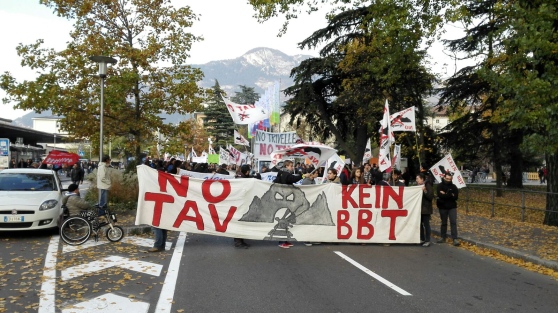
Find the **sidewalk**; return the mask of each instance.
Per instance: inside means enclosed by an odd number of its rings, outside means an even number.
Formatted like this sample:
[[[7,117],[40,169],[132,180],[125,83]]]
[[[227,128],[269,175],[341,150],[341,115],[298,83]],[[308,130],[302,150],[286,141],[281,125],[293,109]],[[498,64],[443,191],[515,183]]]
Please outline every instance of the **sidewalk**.
[[[496,251],[506,256],[514,258],[553,269],[558,271],[558,227],[553,227],[515,221],[499,219],[467,214],[462,210],[458,210],[458,216],[457,220],[458,232],[458,236],[462,242],[467,242],[476,246]],[[436,208],[431,219],[432,233],[439,237],[440,235],[440,218]],[[448,224],[448,236],[451,227]]]

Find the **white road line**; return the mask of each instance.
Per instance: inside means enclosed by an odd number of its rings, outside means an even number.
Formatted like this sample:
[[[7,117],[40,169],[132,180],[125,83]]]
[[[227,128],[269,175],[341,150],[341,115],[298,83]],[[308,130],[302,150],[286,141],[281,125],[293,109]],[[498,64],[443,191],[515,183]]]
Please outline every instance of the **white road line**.
[[[57,255],[60,237],[57,234],[51,237],[45,258],[45,264],[44,268],[40,294],[40,300],[39,304],[38,313],[50,313],[55,312],[55,295],[56,273],[56,269]]]
[[[171,311],[176,284],[178,274],[180,267],[180,263],[187,234],[186,232],[181,232],[179,236],[172,256],[164,283],[156,307],[155,312],[162,312],[167,313]]]
[[[149,309],[149,303],[138,301],[134,299],[122,297],[111,293],[107,293],[92,299],[81,302],[70,306],[62,310],[62,313],[91,313],[120,312],[147,313]]]
[[[367,274],[371,276],[377,280],[381,282],[390,288],[405,296],[411,296],[411,294],[402,289],[375,273],[360,264],[339,251],[334,251],[336,254]]]
[[[161,265],[149,262],[134,260],[127,258],[114,255],[98,260],[68,268],[61,271],[61,277],[64,281],[103,270],[112,267],[119,267],[126,270],[129,270],[147,274],[154,276],[160,276],[163,266]]]

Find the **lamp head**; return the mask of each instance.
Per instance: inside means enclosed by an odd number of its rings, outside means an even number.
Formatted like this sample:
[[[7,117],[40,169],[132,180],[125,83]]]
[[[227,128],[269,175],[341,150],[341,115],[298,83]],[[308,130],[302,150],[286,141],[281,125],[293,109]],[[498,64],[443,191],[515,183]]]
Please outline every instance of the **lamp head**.
[[[101,56],[90,56],[89,59],[99,64],[99,75],[101,78],[105,78],[107,74],[107,64],[116,64],[117,60],[111,57]]]

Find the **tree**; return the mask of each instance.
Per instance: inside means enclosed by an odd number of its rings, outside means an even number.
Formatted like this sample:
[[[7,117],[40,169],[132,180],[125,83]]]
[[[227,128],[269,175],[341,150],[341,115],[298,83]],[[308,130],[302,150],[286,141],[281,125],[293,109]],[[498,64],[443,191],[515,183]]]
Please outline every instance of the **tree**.
[[[71,35],[72,39],[64,50],[60,51],[44,48],[42,39],[30,45],[21,44],[16,48],[23,65],[37,71],[38,77],[33,81],[17,82],[10,73],[4,73],[0,78],[0,87],[6,91],[7,97],[4,102],[16,102],[15,107],[39,112],[52,108],[53,114],[64,116],[61,122],[61,128],[78,138],[89,138],[98,145],[99,117],[99,79],[91,76],[97,76],[97,66],[87,58],[94,55],[105,55],[117,58],[119,63],[109,67],[105,91],[104,133],[108,136],[124,136],[129,139],[127,145],[135,150],[135,154],[139,157],[145,138],[153,140],[151,135],[157,129],[166,136],[174,136],[179,128],[164,123],[157,115],[163,112],[184,114],[199,110],[201,101],[200,90],[196,84],[203,76],[200,70],[185,65],[192,43],[201,39],[186,31],[197,17],[187,6],[177,9],[172,6],[170,0],[106,0],[102,1],[42,0],[43,4],[53,9],[58,15],[75,21]],[[167,64],[166,68],[159,64]]]
[[[221,88],[217,80],[212,88],[207,90],[206,106],[204,110],[206,117],[204,122],[204,126],[208,134],[213,137],[214,147],[221,146],[226,147],[227,143],[231,144],[233,143],[232,138],[234,133],[235,125],[222,97],[226,94]]]
[[[506,124],[513,130],[527,134],[524,139],[523,148],[545,154],[548,172],[547,195],[547,204],[544,224],[558,226],[558,139],[558,89],[555,84],[558,80],[557,55],[558,43],[558,5],[554,2],[539,0],[520,0],[511,1],[500,7],[502,15],[506,17],[506,27],[505,38],[497,55],[494,59],[494,68],[498,70],[491,73],[485,73],[485,79],[492,84],[500,86],[501,97],[503,101],[493,115],[494,120]]]
[[[284,108],[291,114],[291,122],[304,117],[314,128],[314,132],[326,135],[334,134],[341,149],[354,160],[361,160],[367,139],[371,137],[378,139],[379,120],[381,120],[386,99],[390,101],[390,111],[395,112],[411,106],[423,111],[423,97],[431,91],[434,78],[423,65],[426,54],[421,47],[423,40],[431,35],[431,31],[426,28],[436,20],[435,15],[429,15],[431,7],[414,8],[411,1],[386,0],[375,2],[367,6],[350,8],[330,18],[328,27],[316,31],[308,38],[299,44],[302,47],[314,47],[323,42],[328,42],[320,51],[321,57],[305,60],[290,73],[295,79],[295,85],[286,89],[286,94],[293,97]],[[322,131],[327,125],[327,131]]]
[[[445,41],[446,46],[453,52],[457,54],[465,53],[465,58],[480,60],[476,65],[463,68],[446,81],[446,85],[441,90],[440,105],[447,105],[455,112],[459,112],[460,117],[451,123],[443,137],[451,148],[459,152],[456,159],[465,159],[469,163],[477,163],[482,151],[490,151],[497,177],[497,187],[502,188],[502,168],[504,164],[511,164],[508,186],[522,188],[523,155],[519,147],[522,142],[523,134],[512,131],[506,124],[493,118],[493,114],[501,104],[503,100],[499,85],[490,82],[485,77],[499,71],[494,66],[494,61],[505,37],[507,28],[506,17],[499,8],[502,2],[498,0],[490,0],[478,1],[466,1],[457,7],[452,17],[465,25],[465,33],[463,37],[458,39]],[[503,195],[499,188],[498,195]]]

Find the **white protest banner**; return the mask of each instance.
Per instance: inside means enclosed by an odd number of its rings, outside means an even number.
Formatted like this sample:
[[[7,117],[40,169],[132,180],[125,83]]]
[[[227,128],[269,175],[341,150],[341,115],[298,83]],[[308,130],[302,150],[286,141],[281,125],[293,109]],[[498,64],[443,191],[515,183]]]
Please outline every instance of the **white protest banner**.
[[[456,188],[461,188],[466,187],[466,183],[452,157],[451,154],[447,154],[447,155],[432,167],[431,166],[430,170],[438,182],[440,183],[446,171],[449,171],[453,173],[453,177],[452,182],[458,187]]]
[[[201,156],[199,157],[193,157],[191,162],[194,163],[207,163],[208,157],[206,156]]]
[[[230,163],[232,164],[241,165],[242,157],[242,152],[241,152],[232,146],[230,145],[228,145],[227,149],[228,149],[230,157]]]
[[[415,118],[415,106],[408,108],[399,112],[390,115],[390,124],[392,132],[407,131],[416,131]]]
[[[261,177],[261,180],[264,181],[269,182],[273,182],[277,175],[277,172],[267,172],[265,173],[260,173]]]
[[[215,173],[202,173],[190,171],[182,169],[181,168],[178,174],[180,176],[186,176],[190,177],[204,180],[209,179],[217,180],[226,179],[235,179],[235,175],[226,175]]]
[[[219,163],[222,164],[230,164],[230,156],[229,151],[221,147],[219,149]]]
[[[421,187],[369,186],[365,184],[344,186],[339,184],[328,184],[301,186],[273,184],[255,179],[205,180],[169,174],[143,165],[137,167],[139,192],[135,225],[145,224],[169,230],[257,240],[282,241],[352,242],[369,243],[420,243],[419,233],[422,193]]]
[[[269,158],[274,151],[284,149],[303,142],[298,135],[294,132],[274,133],[257,130],[254,141],[254,145],[253,149],[254,157],[260,159],[264,159]]]

